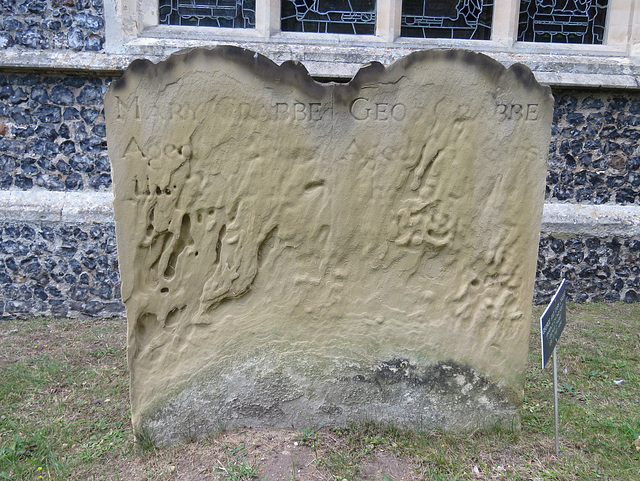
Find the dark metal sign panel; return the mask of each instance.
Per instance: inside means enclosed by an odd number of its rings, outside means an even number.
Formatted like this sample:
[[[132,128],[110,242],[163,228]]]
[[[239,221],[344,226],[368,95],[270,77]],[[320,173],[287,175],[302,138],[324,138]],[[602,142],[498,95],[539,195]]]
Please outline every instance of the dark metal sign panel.
[[[544,368],[552,353],[563,330],[566,323],[566,291],[565,287],[566,279],[564,279],[551,301],[540,318],[541,335],[542,355],[542,368]]]

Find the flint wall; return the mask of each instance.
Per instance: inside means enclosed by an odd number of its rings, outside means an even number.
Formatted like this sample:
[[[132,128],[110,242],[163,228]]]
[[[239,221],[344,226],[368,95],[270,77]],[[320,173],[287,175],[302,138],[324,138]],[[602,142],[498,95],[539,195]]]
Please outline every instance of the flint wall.
[[[0,0],[0,56],[37,59],[22,66],[0,62],[0,316],[54,315],[59,316],[102,316],[123,315],[111,205],[111,182],[106,144],[102,98],[110,82],[121,74],[121,66],[105,69],[103,0]],[[535,301],[541,303],[547,302],[563,276],[569,280],[569,298],[578,301],[640,301],[640,146],[640,89],[555,88],[555,116],[550,148],[545,212],[540,244]],[[93,54],[103,56],[100,69],[91,66]],[[54,59],[47,69],[45,54]],[[74,52],[65,65],[66,53]]]

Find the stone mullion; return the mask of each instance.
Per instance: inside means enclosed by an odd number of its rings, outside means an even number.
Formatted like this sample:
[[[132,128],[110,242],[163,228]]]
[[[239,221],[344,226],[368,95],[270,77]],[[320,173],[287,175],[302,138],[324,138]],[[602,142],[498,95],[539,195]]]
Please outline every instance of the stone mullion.
[[[491,40],[500,44],[506,47],[512,46],[516,42],[518,31],[518,21],[520,6],[520,0],[495,0],[493,10],[493,14]]]
[[[274,33],[280,32],[281,27],[280,19],[281,11],[281,5],[280,0],[256,0],[256,30],[266,38],[270,37]]]
[[[625,48],[626,52],[632,51],[634,42],[638,42],[638,28],[640,25],[640,2],[633,0],[609,0],[606,23],[604,41],[605,45],[616,47]]]
[[[629,52],[630,56],[635,57],[640,56],[640,1],[636,1],[633,6],[631,22],[631,26],[630,28],[631,32],[629,46]]]
[[[376,13],[377,19],[376,24],[376,35],[380,38],[389,42],[395,41],[400,35],[401,22],[402,0],[377,0],[377,8]]]

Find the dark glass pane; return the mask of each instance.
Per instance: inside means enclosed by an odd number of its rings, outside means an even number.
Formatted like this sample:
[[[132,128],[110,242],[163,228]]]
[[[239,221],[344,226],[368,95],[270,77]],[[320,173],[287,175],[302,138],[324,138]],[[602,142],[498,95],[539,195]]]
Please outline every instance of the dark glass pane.
[[[255,28],[255,0],[159,0],[159,23],[167,25],[227,27],[234,28]]]
[[[493,0],[403,0],[402,7],[401,36],[410,37],[433,38],[466,39],[474,39],[485,40],[490,39],[493,9]]]
[[[282,0],[281,19],[281,31],[289,31],[323,33],[358,34],[375,34],[376,10],[376,0]]]
[[[539,42],[596,44],[603,44],[603,42],[608,0],[521,0],[518,36],[518,41]]]

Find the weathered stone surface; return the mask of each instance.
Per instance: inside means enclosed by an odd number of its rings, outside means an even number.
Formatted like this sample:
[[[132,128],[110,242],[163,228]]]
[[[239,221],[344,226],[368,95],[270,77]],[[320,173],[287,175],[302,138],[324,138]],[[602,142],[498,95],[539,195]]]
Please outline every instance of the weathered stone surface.
[[[553,103],[549,89],[541,87],[526,68],[517,64],[508,70],[487,57],[464,51],[428,51],[415,53],[386,69],[378,64],[367,65],[347,84],[317,84],[300,64],[288,62],[280,66],[255,53],[229,47],[178,54],[158,65],[136,60],[121,79],[112,83],[105,100],[123,300],[128,310],[132,413],[136,430],[147,429],[159,444],[238,425],[324,426],[368,418],[400,425],[466,429],[497,424],[517,426],[522,395],[532,295]]]

